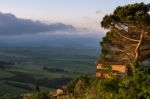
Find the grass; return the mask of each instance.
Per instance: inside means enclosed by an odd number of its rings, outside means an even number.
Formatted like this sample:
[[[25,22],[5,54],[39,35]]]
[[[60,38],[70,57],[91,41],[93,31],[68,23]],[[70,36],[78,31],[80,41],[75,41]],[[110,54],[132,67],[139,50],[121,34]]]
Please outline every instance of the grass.
[[[4,83],[6,82],[1,81],[0,84],[0,90],[1,88],[0,92],[0,96],[7,95],[18,95],[25,92],[29,92],[28,91],[21,88],[11,86],[7,84]]]
[[[0,70],[0,79],[6,78],[14,76],[12,73],[8,72],[9,71]]]

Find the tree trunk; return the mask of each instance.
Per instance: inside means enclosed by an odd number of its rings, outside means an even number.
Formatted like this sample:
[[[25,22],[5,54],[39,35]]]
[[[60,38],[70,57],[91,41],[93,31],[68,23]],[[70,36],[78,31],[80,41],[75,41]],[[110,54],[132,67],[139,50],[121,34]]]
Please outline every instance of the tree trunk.
[[[140,50],[142,43],[144,35],[144,32],[142,30],[141,34],[140,39],[136,47],[135,52],[135,60],[138,61],[139,61],[140,55]]]

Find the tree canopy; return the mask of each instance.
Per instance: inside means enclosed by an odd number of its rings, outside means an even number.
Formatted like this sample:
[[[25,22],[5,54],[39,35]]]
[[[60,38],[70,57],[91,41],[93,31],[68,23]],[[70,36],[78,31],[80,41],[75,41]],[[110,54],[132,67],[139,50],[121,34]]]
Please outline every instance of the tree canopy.
[[[130,4],[123,6],[121,6],[117,7],[113,13],[104,17],[101,23],[101,26],[104,28],[109,30],[101,43],[102,49],[102,53],[100,57],[100,61],[102,62],[103,61],[111,62],[116,60],[120,62],[130,62],[133,60],[143,61],[148,60],[150,59],[150,4],[138,3],[134,3],[136,4]]]

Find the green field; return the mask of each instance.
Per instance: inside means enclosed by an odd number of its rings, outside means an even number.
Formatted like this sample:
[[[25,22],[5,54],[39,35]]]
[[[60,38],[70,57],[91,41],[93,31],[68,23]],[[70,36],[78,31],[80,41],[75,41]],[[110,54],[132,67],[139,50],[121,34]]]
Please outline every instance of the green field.
[[[9,68],[0,69],[0,96],[7,95],[15,95],[27,92],[30,92],[34,90],[34,84],[37,79],[39,83],[42,90],[50,90],[61,87],[63,85],[64,85],[74,77],[77,76],[85,74],[89,74],[94,75],[95,71],[95,62],[98,56],[97,57],[99,50],[98,48],[94,48],[88,47],[87,48],[83,47],[78,48],[52,47],[23,47],[13,47],[7,48],[4,47],[0,48],[0,61],[10,62],[14,63],[14,65],[9,67]],[[46,67],[46,69],[42,68]]]

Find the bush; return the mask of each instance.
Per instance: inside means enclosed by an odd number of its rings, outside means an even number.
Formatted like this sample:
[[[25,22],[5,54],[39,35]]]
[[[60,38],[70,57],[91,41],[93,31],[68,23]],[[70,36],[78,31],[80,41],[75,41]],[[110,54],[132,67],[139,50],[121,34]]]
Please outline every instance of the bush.
[[[81,89],[80,91],[86,89],[87,87],[89,87],[90,84],[91,78],[87,76],[80,76],[80,77],[78,77],[71,81],[70,83],[68,83],[67,88],[69,93],[74,93],[75,91],[77,92],[76,90],[78,89],[79,92],[79,89]],[[80,88],[79,88],[80,87]],[[81,88],[82,88],[82,89]]]
[[[34,93],[28,93],[23,95],[23,99],[50,99],[50,98],[47,94],[46,92],[38,92]]]

